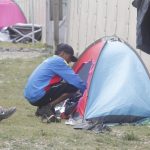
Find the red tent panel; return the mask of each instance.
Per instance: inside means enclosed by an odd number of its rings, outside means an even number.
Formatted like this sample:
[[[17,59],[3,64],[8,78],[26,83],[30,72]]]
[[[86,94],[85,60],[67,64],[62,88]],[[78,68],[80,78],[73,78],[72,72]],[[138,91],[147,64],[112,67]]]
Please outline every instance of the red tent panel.
[[[77,112],[81,115],[79,116],[83,116],[85,111],[85,108],[87,100],[89,90],[90,86],[90,84],[94,70],[96,63],[101,51],[103,48],[105,44],[105,41],[100,40],[98,41],[92,45],[87,48],[80,57],[78,61],[76,63],[73,68],[74,68],[75,72],[78,72],[84,63],[91,61],[92,61],[92,65],[90,70],[89,72],[87,84],[87,88],[84,93],[82,97],[80,98],[77,108]]]

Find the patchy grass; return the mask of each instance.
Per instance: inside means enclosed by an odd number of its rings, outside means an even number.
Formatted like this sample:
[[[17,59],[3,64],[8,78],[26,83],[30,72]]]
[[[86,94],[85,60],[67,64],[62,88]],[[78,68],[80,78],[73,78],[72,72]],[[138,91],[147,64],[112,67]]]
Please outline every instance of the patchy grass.
[[[139,140],[138,136],[136,136],[133,132],[133,131],[129,133],[125,133],[123,136],[123,139],[129,141],[138,141]]]
[[[63,121],[60,123],[54,123],[50,124],[42,123],[40,119],[34,116],[36,108],[32,106],[24,99],[23,94],[23,90],[28,77],[32,71],[39,63],[46,58],[42,55],[41,57],[23,60],[19,59],[8,59],[0,60],[0,105],[7,107],[12,106],[17,106],[17,111],[10,119],[4,120],[0,122],[0,149],[23,150],[31,150],[35,149],[48,150],[84,150],[103,150],[101,149],[110,150],[125,150],[129,149],[134,150],[139,150],[143,149],[145,150],[149,150],[150,144],[150,128],[147,126],[133,126],[129,125],[123,126],[118,126],[112,127],[112,132],[109,132],[101,134],[95,134],[91,132],[76,130],[69,126],[66,126]]]

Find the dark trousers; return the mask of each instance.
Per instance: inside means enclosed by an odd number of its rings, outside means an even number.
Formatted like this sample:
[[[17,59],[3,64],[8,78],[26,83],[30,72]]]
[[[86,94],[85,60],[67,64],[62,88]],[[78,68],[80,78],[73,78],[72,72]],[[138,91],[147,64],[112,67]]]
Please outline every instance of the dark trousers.
[[[78,89],[72,85],[67,83],[60,83],[58,84],[57,84],[53,86],[50,87],[49,91],[47,91],[47,92],[41,99],[36,102],[32,103],[31,104],[35,106],[40,106],[38,107],[46,105],[51,102],[60,97],[62,94],[67,93],[75,93]]]

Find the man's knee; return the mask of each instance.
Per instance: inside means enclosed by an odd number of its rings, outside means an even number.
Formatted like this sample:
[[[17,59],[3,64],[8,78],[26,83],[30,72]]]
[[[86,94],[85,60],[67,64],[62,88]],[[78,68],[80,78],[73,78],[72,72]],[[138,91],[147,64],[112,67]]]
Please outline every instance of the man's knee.
[[[79,89],[74,86],[70,84],[66,83],[63,84],[65,84],[64,87],[65,89],[65,93],[73,93],[77,91]]]

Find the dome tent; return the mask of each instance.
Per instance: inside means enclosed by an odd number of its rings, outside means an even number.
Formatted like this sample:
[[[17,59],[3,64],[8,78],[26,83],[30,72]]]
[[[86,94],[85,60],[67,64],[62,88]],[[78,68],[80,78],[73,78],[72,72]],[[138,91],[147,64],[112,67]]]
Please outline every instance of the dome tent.
[[[150,77],[148,72],[145,66],[134,50],[128,45],[123,41],[116,37],[106,37],[101,39],[94,43],[85,50],[77,62],[74,66],[74,70],[81,76],[81,78],[87,82],[87,88],[83,95],[80,99],[78,104],[77,109],[75,114],[77,114],[87,120],[92,119],[97,119],[105,123],[131,123],[150,116]],[[85,78],[85,74],[88,76]]]
[[[25,23],[27,22],[25,17],[22,11],[18,5],[12,0],[0,0],[0,29],[4,27],[7,27],[13,25],[17,23]]]

